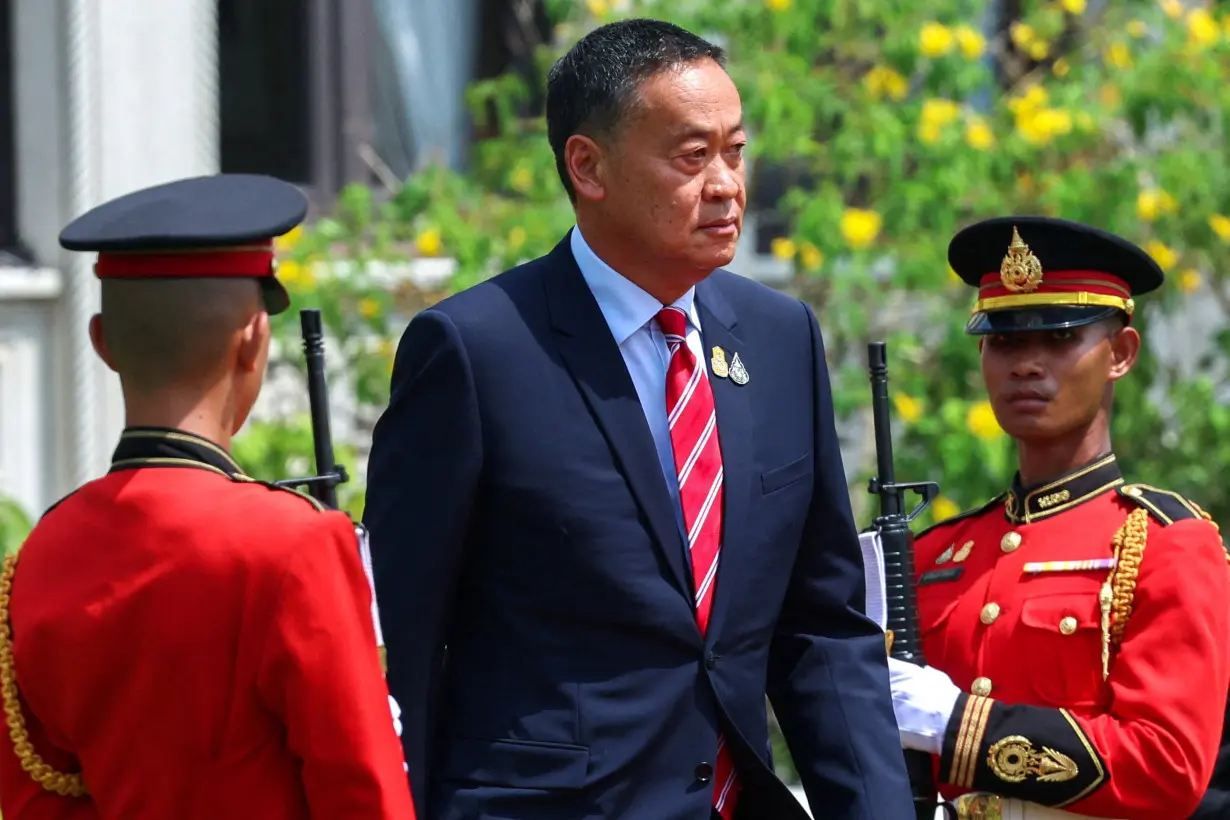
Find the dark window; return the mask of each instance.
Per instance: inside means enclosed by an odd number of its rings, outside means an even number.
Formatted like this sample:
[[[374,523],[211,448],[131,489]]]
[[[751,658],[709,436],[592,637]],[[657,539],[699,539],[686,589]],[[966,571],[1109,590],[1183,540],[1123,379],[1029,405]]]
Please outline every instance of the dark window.
[[[0,0],[0,251],[11,251],[17,247],[16,218],[16,177],[14,139],[13,74],[11,38],[12,26],[10,0]]]
[[[310,119],[309,115],[308,0],[218,0],[219,73],[222,171],[230,173],[266,173],[297,184],[312,183]]]
[[[370,29],[368,3],[350,0],[218,0],[218,18],[221,169],[225,172],[266,173],[302,186],[319,206],[327,206],[342,185],[366,177],[361,148],[371,130],[365,126],[370,120],[366,38]]]

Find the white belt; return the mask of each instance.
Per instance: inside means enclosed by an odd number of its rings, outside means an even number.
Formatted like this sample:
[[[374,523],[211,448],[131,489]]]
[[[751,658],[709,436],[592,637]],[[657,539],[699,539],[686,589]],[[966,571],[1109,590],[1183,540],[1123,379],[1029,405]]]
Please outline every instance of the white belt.
[[[1004,798],[989,793],[971,793],[959,797],[955,802],[960,820],[1102,820],[1095,818],[1016,799]],[[935,815],[935,820],[947,820],[944,811],[941,807]]]

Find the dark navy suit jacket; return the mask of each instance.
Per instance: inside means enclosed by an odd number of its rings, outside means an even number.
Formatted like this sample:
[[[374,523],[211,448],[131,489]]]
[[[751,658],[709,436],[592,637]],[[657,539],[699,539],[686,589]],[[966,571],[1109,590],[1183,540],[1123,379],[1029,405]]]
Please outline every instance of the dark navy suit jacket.
[[[703,639],[694,618],[688,563],[651,434],[622,356],[565,240],[552,253],[464,291],[415,316],[401,340],[393,369],[391,402],[375,429],[364,520],[369,528],[391,690],[403,710],[403,741],[419,818],[502,820],[709,820],[718,729],[731,742],[744,786],[741,817],[789,820],[806,816],[771,768],[765,696],[771,698],[816,817],[834,820],[911,820],[914,816],[891,702],[883,634],[864,614],[864,575],[838,445],[821,334],[812,311],[797,300],[725,271],[716,271],[695,289],[704,343],[740,355],[751,381],[712,378],[725,476],[722,554],[710,626]]]

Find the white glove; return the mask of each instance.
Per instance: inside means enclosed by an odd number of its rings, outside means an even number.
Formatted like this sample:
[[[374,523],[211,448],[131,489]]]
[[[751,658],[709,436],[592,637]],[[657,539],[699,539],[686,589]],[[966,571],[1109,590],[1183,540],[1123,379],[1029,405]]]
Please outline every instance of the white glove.
[[[393,721],[394,728],[397,736],[400,737],[402,733],[402,725],[400,719],[401,711],[399,705],[392,695],[388,695],[388,699]]]
[[[889,657],[888,661],[894,710],[903,747],[938,755],[942,752],[944,734],[961,691],[944,672],[931,667],[921,667]]]

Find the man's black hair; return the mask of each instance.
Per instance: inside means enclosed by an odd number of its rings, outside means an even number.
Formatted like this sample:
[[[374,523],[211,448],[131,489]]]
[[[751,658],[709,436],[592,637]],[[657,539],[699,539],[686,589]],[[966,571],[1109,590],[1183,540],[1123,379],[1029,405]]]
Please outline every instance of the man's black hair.
[[[554,65],[548,74],[546,109],[549,142],[554,152],[558,174],[571,200],[575,202],[575,192],[566,168],[564,151],[567,140],[577,133],[610,135],[621,123],[642,83],[662,71],[710,59],[725,67],[725,53],[720,47],[671,23],[657,20],[638,18],[606,24],[590,32]]]

